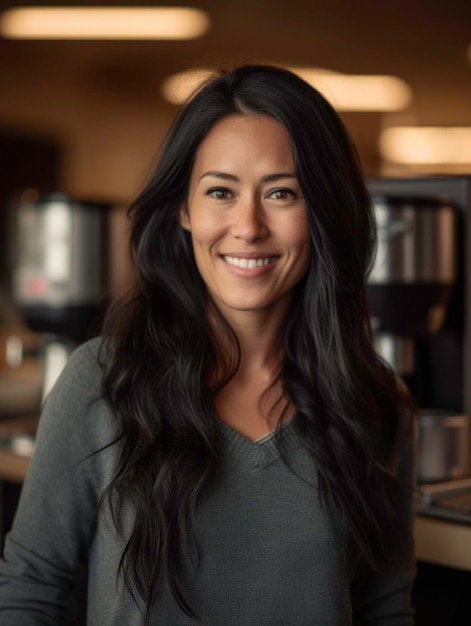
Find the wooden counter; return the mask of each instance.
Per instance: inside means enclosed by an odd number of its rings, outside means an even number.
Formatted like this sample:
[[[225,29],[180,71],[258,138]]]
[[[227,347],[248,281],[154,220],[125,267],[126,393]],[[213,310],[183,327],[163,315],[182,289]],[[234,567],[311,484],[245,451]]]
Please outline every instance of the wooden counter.
[[[29,465],[30,456],[23,456],[18,454],[8,446],[10,438],[20,436],[33,437],[36,433],[39,417],[37,416],[22,417],[5,419],[0,419],[0,481],[4,481],[21,484],[23,481]]]
[[[9,450],[5,449],[0,449],[0,480],[20,484],[23,482],[25,476],[29,465],[29,457],[20,456]]]
[[[471,571],[471,526],[442,520],[418,514],[415,521],[415,531],[416,555],[418,560],[442,566]]]

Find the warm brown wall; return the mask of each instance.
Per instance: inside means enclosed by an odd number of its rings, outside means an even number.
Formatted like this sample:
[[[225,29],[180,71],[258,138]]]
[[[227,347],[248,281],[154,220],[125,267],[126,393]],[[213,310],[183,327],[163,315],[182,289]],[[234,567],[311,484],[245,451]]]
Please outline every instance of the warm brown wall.
[[[97,197],[126,202],[133,197],[147,175],[152,160],[171,118],[168,109],[162,116],[151,101],[147,106],[141,97],[134,103],[131,94],[121,94],[98,87],[90,86],[71,77],[58,79],[55,75],[50,76],[23,68],[2,76],[2,96],[0,100],[0,125],[27,133],[43,135],[57,139],[63,147],[62,180],[62,189],[80,197]]]

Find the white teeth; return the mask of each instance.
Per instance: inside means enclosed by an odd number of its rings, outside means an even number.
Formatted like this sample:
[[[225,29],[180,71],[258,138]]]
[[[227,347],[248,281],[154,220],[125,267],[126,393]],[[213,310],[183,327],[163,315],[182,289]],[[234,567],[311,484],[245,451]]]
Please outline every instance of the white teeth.
[[[275,261],[277,257],[268,258],[250,259],[234,257],[227,256],[223,256],[223,259],[228,263],[237,267],[248,269],[252,269],[263,266],[263,265],[267,265]]]

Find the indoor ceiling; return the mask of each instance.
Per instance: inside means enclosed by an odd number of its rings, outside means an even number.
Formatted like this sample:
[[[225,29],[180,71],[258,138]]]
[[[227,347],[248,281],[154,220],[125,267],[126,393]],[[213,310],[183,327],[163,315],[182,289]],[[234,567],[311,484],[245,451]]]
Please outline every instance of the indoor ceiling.
[[[200,38],[184,42],[110,42],[16,41],[0,39],[0,76],[11,76],[27,67],[39,76],[47,74],[48,80],[74,77],[77,84],[105,86],[116,95],[152,103],[164,115],[170,115],[174,109],[163,101],[160,91],[161,82],[170,74],[195,66],[231,67],[243,62],[267,62],[276,64],[320,67],[349,74],[387,74],[403,78],[413,90],[413,101],[407,109],[398,113],[346,113],[342,115],[358,146],[361,157],[370,172],[382,171],[376,142],[382,128],[395,125],[444,126],[471,126],[471,63],[467,51],[471,43],[471,0],[270,0],[200,0],[194,5],[208,12],[211,20],[210,32]],[[192,5],[185,2],[114,2],[69,3],[77,5]],[[0,9],[16,6],[47,4],[38,2],[0,0]],[[50,2],[60,7],[65,2]],[[471,164],[464,169],[471,172]]]

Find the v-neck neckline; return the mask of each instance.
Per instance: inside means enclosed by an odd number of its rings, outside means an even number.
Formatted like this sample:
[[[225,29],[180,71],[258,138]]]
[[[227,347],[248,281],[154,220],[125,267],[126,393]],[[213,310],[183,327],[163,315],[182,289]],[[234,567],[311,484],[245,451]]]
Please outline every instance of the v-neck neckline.
[[[288,453],[302,444],[294,428],[294,418],[292,418],[277,432],[275,431],[272,437],[268,437],[265,441],[254,442],[238,432],[221,420],[220,421],[222,435],[227,445],[228,451],[235,457],[248,466],[254,468],[266,466],[280,459],[280,451],[277,444],[278,437],[282,446],[282,451]]]

